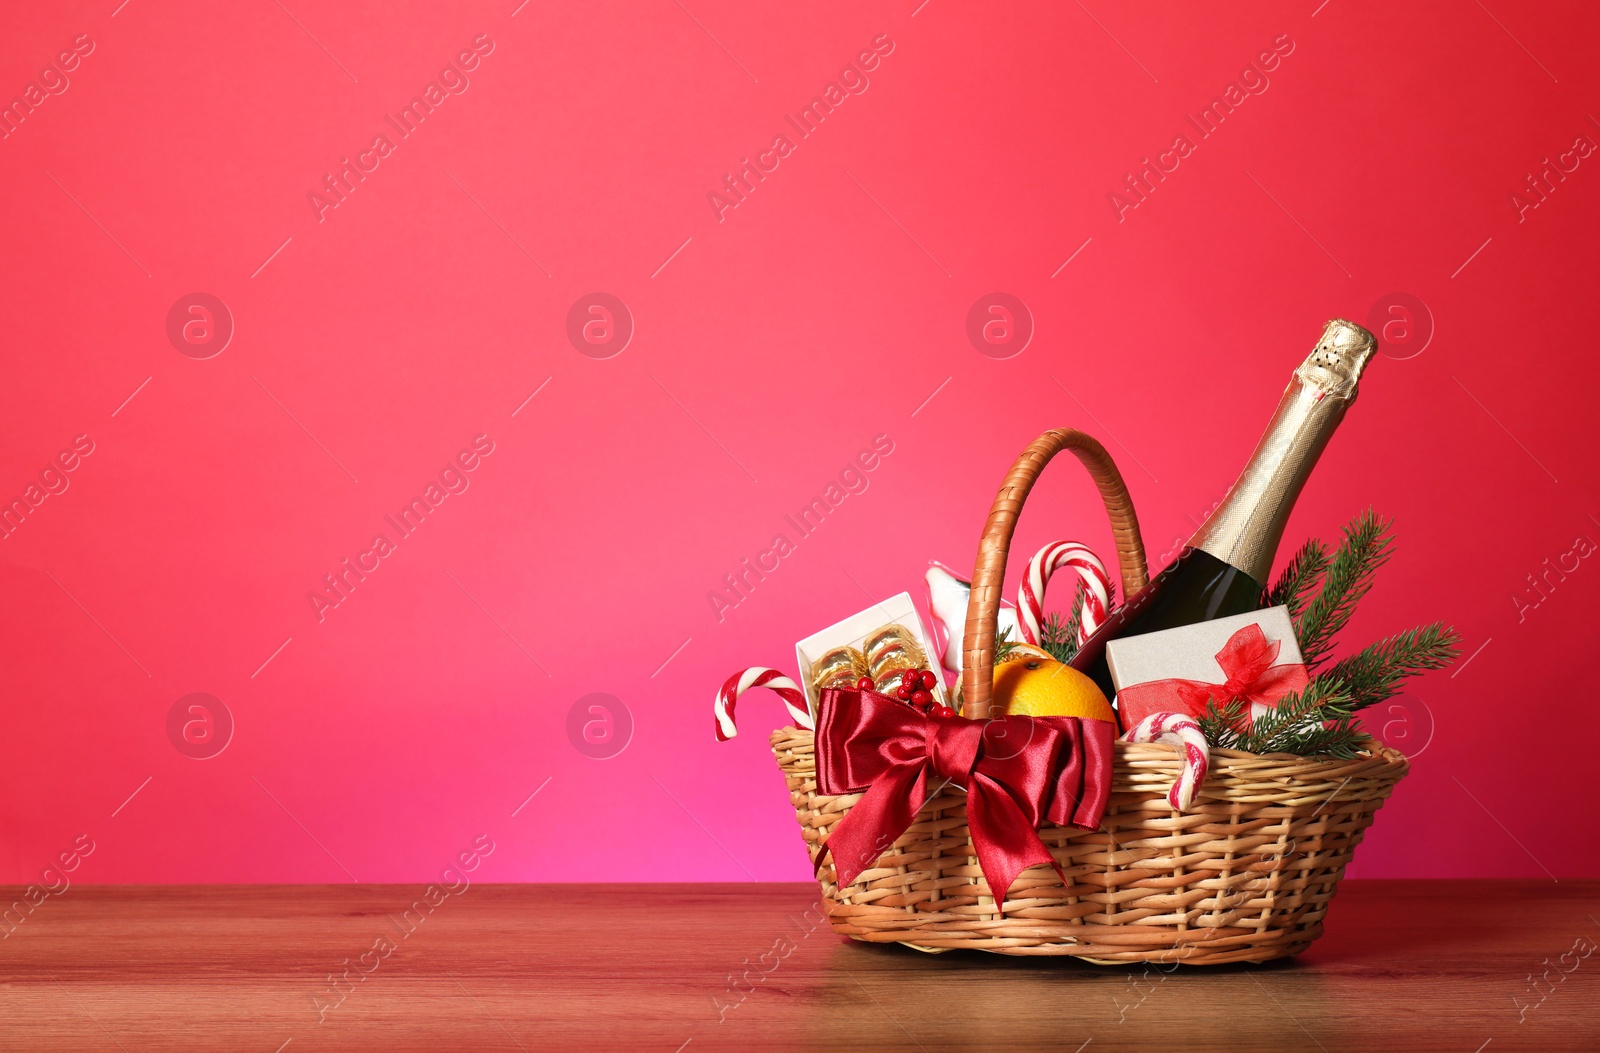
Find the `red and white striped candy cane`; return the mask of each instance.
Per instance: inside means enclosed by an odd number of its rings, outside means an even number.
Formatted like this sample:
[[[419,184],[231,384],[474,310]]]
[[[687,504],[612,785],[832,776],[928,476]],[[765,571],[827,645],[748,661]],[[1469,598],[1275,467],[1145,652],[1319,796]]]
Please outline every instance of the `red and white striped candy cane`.
[[[761,667],[751,667],[733,675],[723,684],[714,701],[717,741],[725,741],[738,735],[733,715],[736,701],[747,690],[757,687],[766,687],[775,692],[782,698],[790,714],[799,727],[810,729],[814,727],[804,694],[794,681],[776,669]]]
[[[1199,786],[1204,782],[1209,767],[1209,753],[1207,744],[1198,724],[1192,717],[1181,713],[1155,713],[1145,718],[1123,736],[1124,741],[1138,743],[1164,741],[1181,746],[1184,755],[1183,770],[1167,794],[1169,803],[1175,810],[1186,811],[1192,804]]]
[[[1030,559],[1021,585],[1017,604],[1019,624],[1023,642],[1036,645],[1040,642],[1044,597],[1047,584],[1054,571],[1062,567],[1071,567],[1086,586],[1080,611],[1079,644],[1087,639],[1106,619],[1110,600],[1110,581],[1104,564],[1091,550],[1077,542],[1057,541],[1044,547]]]

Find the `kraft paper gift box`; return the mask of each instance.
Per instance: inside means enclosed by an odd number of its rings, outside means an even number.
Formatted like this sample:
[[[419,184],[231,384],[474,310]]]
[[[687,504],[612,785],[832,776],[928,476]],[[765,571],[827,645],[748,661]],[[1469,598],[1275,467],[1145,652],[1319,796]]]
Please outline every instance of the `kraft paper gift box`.
[[[1199,717],[1213,698],[1220,707],[1237,698],[1248,703],[1243,717],[1250,720],[1269,710],[1282,697],[1302,690],[1309,680],[1286,606],[1277,607],[1114,640],[1107,644],[1107,662],[1115,686],[1118,711],[1123,727],[1128,730],[1155,712],[1177,712]]]

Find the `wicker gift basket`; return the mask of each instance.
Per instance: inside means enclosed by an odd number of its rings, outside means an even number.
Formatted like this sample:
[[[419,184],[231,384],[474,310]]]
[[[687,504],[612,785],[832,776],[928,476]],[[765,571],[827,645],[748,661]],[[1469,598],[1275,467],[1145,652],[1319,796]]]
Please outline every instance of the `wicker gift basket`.
[[[1015,955],[1068,955],[1103,964],[1260,962],[1299,953],[1320,935],[1328,903],[1368,824],[1408,766],[1403,755],[1375,744],[1370,752],[1349,760],[1212,750],[1209,772],[1191,807],[1181,813],[1168,802],[1167,790],[1181,772],[1181,753],[1173,745],[1116,742],[1109,801],[1099,830],[1046,825],[1038,832],[1067,880],[1043,864],[1023,871],[998,908],[971,846],[964,789],[950,784],[927,800],[912,826],[849,888],[839,887],[831,857],[817,871],[832,929],[859,941],[906,944],[929,952],[968,948]],[[1001,588],[1016,518],[1040,471],[1062,449],[1074,453],[1096,482],[1113,528],[1124,595],[1131,596],[1146,583],[1146,564],[1133,504],[1113,460],[1096,440],[1076,430],[1052,430],[1031,444],[1008,473],[986,521],[975,567],[964,641],[963,716],[981,719],[989,715]],[[773,733],[771,741],[811,856],[815,861],[835,825],[863,795],[819,794],[812,731],[788,727]]]

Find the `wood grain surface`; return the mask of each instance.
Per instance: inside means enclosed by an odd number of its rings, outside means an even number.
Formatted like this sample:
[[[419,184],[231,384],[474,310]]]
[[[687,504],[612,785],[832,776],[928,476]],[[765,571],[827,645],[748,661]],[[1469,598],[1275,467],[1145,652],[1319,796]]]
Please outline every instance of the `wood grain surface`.
[[[1347,882],[1332,905],[1327,936],[1295,961],[1253,967],[1103,968],[1068,960],[1014,959],[972,952],[936,955],[842,941],[817,921],[816,887],[798,884],[596,886],[481,885],[428,897],[418,886],[74,887],[42,903],[0,941],[0,1049],[9,1050],[471,1050],[1027,1050],[1482,1050],[1600,1049],[1600,882]]]

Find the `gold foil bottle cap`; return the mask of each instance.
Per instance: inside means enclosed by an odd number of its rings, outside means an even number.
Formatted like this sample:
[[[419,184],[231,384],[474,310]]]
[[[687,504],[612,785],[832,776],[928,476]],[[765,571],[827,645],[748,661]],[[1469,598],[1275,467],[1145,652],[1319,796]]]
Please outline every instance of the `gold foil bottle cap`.
[[[1356,396],[1359,378],[1376,349],[1376,339],[1365,329],[1341,318],[1328,321],[1311,353],[1294,372],[1274,414],[1251,459],[1216,511],[1191,538],[1189,547],[1199,549],[1240,570],[1260,585],[1267,585],[1273,560],[1292,507],[1315,463]]]
[[[1323,392],[1328,396],[1354,401],[1360,376],[1377,347],[1375,337],[1363,327],[1342,319],[1333,319],[1328,322],[1310,355],[1294,373],[1302,382]]]

